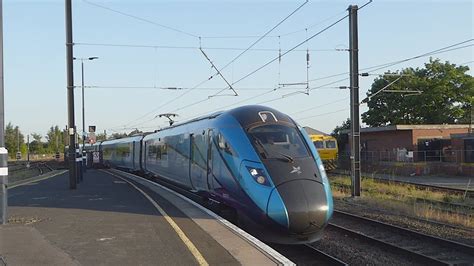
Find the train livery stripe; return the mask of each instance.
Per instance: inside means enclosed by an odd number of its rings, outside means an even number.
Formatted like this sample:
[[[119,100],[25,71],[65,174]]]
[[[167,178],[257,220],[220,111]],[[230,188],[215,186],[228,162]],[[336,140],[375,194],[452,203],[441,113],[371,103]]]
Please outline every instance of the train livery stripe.
[[[156,201],[155,201],[147,194],[142,190],[128,180],[108,171],[102,171],[104,172],[122,180],[122,181],[126,182],[133,187],[138,191],[144,195],[153,205],[172,227],[190,251],[200,265],[209,265],[205,259],[196,247],[181,229],[167,213],[161,208]]]

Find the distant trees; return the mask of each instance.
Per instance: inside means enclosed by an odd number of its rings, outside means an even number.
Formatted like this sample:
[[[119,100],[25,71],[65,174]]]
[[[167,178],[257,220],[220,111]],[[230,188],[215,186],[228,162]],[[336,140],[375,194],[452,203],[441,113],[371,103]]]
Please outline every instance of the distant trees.
[[[6,126],[5,131],[5,145],[8,151],[10,159],[11,158],[15,158],[16,152],[21,151],[19,152],[26,153],[27,150],[24,139],[24,135],[21,132],[18,126],[14,126],[10,121]]]
[[[45,136],[38,133],[31,133],[29,139],[29,146],[30,154],[34,154],[41,155],[46,154],[50,155],[59,152],[64,152],[65,145],[67,145],[68,139],[66,132],[57,126],[51,126]],[[5,132],[5,141],[8,152],[11,159],[15,159],[17,151],[21,152],[24,157],[27,153],[27,144],[25,135],[20,130],[19,126],[15,126],[10,122],[6,125]],[[141,131],[136,129],[128,133],[114,133],[107,138],[106,132],[96,134],[96,141],[103,141],[107,139],[117,139],[144,133]],[[81,141],[78,143],[82,143],[82,139]]]
[[[51,126],[46,136],[47,142],[47,149],[49,153],[61,152],[64,151],[65,144],[64,141],[63,135],[63,131],[61,131],[57,125],[55,126]]]
[[[41,154],[45,153],[45,143],[42,142],[42,137],[40,134],[36,133],[32,133],[31,135],[32,137],[32,141],[30,138],[30,146],[29,144],[30,149],[30,153],[35,154]]]
[[[31,133],[29,140],[30,141],[29,146],[30,154],[52,154],[58,151],[61,152],[64,150],[64,142],[63,131],[57,126],[51,126],[46,136],[46,142],[43,141],[43,135],[36,133]],[[16,158],[16,154],[19,150],[24,156],[27,152],[27,144],[25,135],[21,131],[18,126],[14,126],[10,121],[6,126],[5,131],[5,145],[8,151],[10,159]]]
[[[407,68],[393,73],[403,75],[400,79],[391,85],[387,90],[404,91],[408,90],[413,91],[421,91],[421,94],[405,93],[391,93],[382,91],[373,97],[369,97],[377,92],[399,77],[396,75],[382,75],[375,79],[370,90],[368,92],[369,99],[367,103],[369,110],[362,114],[362,121],[370,126],[382,126],[394,124],[443,124],[468,123],[472,106],[474,105],[474,78],[466,73],[469,69],[467,66],[457,66],[448,62],[442,63],[437,59],[435,60],[431,59],[423,68]]]

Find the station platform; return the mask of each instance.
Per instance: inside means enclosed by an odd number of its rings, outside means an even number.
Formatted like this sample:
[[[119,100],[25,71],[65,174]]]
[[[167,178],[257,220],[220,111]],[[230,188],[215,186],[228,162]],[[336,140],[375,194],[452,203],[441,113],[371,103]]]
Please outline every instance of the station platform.
[[[166,188],[135,176],[114,170],[99,170],[89,169],[76,190],[69,190],[68,171],[54,172],[49,175],[11,186],[8,191],[8,210],[9,222],[5,225],[0,225],[0,264],[13,265],[214,265],[260,265],[293,264],[291,262],[263,243],[255,239],[226,221],[186,198]]]

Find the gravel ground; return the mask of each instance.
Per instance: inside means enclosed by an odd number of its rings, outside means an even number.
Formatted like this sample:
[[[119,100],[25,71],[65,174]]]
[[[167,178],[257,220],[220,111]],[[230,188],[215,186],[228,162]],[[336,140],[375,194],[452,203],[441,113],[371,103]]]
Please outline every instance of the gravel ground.
[[[350,199],[346,200],[335,199],[335,208],[339,210],[378,220],[383,222],[396,225],[416,231],[446,239],[447,239],[474,246],[474,230],[471,228],[466,228],[459,226],[454,226],[444,225],[440,223],[433,223],[428,221],[424,221],[417,218],[388,212],[387,210],[383,210],[371,208],[366,205],[362,205],[364,202],[351,202]]]
[[[60,169],[64,168],[64,163],[60,161],[46,161],[47,166],[39,164],[39,162],[31,161],[31,168],[26,168],[26,162],[9,164],[9,174],[8,178],[10,183],[12,183],[44,174],[46,174],[52,170],[49,168],[56,169]]]
[[[406,259],[404,256],[374,245],[350,236],[342,234],[327,227],[323,238],[319,241],[313,244],[313,246],[351,265],[423,265]]]

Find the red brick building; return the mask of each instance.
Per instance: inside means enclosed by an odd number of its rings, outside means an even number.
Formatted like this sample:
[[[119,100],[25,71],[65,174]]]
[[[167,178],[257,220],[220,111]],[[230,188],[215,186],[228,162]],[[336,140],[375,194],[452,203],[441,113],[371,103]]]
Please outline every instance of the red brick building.
[[[470,125],[396,125],[368,128],[362,128],[360,140],[361,146],[361,159],[363,167],[368,171],[373,167],[392,170],[396,167],[398,172],[413,173],[424,172],[425,174],[434,173],[459,174],[471,175],[474,167],[474,134],[470,130]],[[348,143],[344,148],[344,152],[340,153],[342,159],[350,153],[350,133],[347,131],[343,133],[348,134]]]
[[[469,125],[460,125],[396,125],[368,128],[362,128],[360,141],[361,145],[361,151],[366,159],[389,161],[426,161],[443,160],[440,156],[445,150],[465,150],[458,140],[453,142],[457,145],[452,146],[452,136],[462,136],[469,133]],[[349,145],[346,145],[345,150],[349,151]]]

